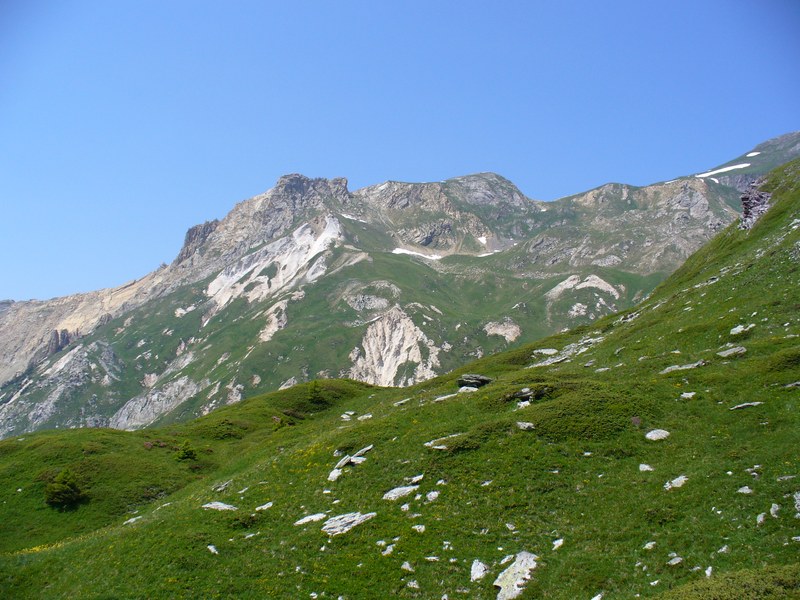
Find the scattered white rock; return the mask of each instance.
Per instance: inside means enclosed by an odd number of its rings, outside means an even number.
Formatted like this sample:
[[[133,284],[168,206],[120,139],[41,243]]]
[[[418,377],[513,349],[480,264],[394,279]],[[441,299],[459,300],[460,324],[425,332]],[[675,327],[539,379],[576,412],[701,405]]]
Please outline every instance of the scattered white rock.
[[[724,546],[720,548],[717,552],[719,554],[725,554],[730,552],[730,548],[729,545],[725,544]]]
[[[334,468],[329,474],[327,478],[327,480],[333,482],[337,481],[340,476],[341,476],[343,472],[342,470],[338,468]]]
[[[711,577],[713,570],[713,566],[710,566],[705,569],[705,576],[707,577]]]
[[[320,521],[326,518],[328,516],[324,513],[318,513],[309,515],[300,519],[293,524],[297,526],[303,525],[311,522],[315,522]]]
[[[407,486],[401,486],[393,489],[387,492],[383,495],[383,499],[386,500],[393,501],[406,496],[414,492],[418,489],[419,485],[411,485]]]
[[[746,348],[742,346],[736,346],[716,353],[719,357],[727,358],[733,356],[741,355],[746,353]]]
[[[679,396],[683,399],[693,399],[696,394],[696,392],[684,392]]]
[[[407,480],[411,485],[415,485],[419,483],[423,480],[424,476],[424,474],[420,474],[409,478],[407,478]]]
[[[748,494],[753,494],[753,490],[748,486],[741,486],[737,491],[737,493],[750,495]]]
[[[758,406],[762,404],[763,404],[763,402],[757,401],[753,402],[749,402],[740,404],[730,408],[731,411],[745,408]]]
[[[665,483],[664,488],[665,490],[669,490],[682,487],[688,480],[688,477],[684,475],[680,475],[680,476],[672,480]]]
[[[421,525],[416,525],[412,526],[413,530],[419,533],[424,533],[426,529],[425,525],[419,524]]]
[[[655,580],[648,583],[652,586],[655,586],[659,584],[660,580]]]
[[[233,480],[229,480],[215,485],[210,489],[215,492],[222,492],[226,490],[231,484]]]
[[[136,516],[129,519],[124,522],[123,525],[131,524],[134,523],[143,518],[143,516],[139,515],[141,516]]]
[[[639,466],[639,471],[642,472],[649,472],[654,471],[654,469],[651,465],[643,463],[642,462]]]
[[[406,561],[401,565],[401,569],[412,573],[415,571],[412,565],[407,561]]]
[[[363,514],[358,512],[344,514],[329,518],[323,525],[322,531],[330,536],[342,534],[347,532],[356,526],[376,516],[374,512]]]
[[[373,415],[370,413],[368,413],[357,417],[357,420],[362,421],[364,421],[373,418]]]
[[[656,542],[654,541],[648,541],[643,547],[643,549],[647,550],[651,550],[656,546]]]
[[[473,387],[469,386],[463,386],[458,389],[458,393],[468,393],[477,392],[478,388]]]
[[[447,440],[463,435],[463,433],[456,433],[450,435],[435,439],[428,442],[424,443],[424,446],[431,449],[442,450],[447,450],[448,446],[443,443]]]
[[[207,548],[212,554],[218,555],[219,553],[217,549],[214,545],[208,545]]]
[[[489,567],[478,559],[475,559],[472,564],[470,577],[472,582],[481,580],[485,577],[489,570]]]
[[[417,581],[415,580],[411,580],[407,582],[407,587],[413,589],[420,589],[420,587]]]
[[[676,371],[687,370],[697,368],[706,365],[706,361],[702,360],[697,361],[697,362],[684,365],[674,365],[666,368],[662,370],[659,374],[667,374]]]
[[[596,594],[598,595],[593,596],[591,600],[602,600],[603,596],[603,593]]]
[[[533,351],[533,354],[541,354],[547,356],[551,356],[557,354],[558,354],[559,350],[552,348],[544,348],[542,349],[537,349]]]
[[[499,587],[500,591],[497,596],[497,600],[510,600],[516,598],[522,594],[525,585],[530,578],[533,571],[537,566],[538,555],[523,551],[517,554],[513,563],[509,567],[499,574],[493,584],[495,587]]]
[[[215,510],[222,511],[235,511],[239,509],[232,505],[220,502],[215,501],[202,505],[202,508]]]
[[[519,421],[515,423],[519,429],[523,431],[531,431],[535,429],[535,425],[534,424],[530,422],[525,422]]]
[[[756,518],[757,525],[761,525],[765,522],[767,514],[765,513],[760,513]]]
[[[554,541],[552,550],[555,551],[559,549],[563,544],[564,543],[564,539],[563,538],[559,538]]]
[[[434,490],[429,492],[426,494],[426,501],[428,502],[432,502],[436,500],[439,497],[440,493],[438,490]]]
[[[677,556],[672,558],[667,562],[668,567],[669,566],[676,566],[682,563],[683,561],[682,557]]]
[[[659,441],[665,439],[670,436],[670,432],[662,429],[656,429],[650,431],[646,433],[645,438],[651,441]]]
[[[386,547],[381,553],[383,556],[387,556],[393,553],[395,546],[394,544],[391,544],[387,546]]]
[[[730,330],[730,335],[738,335],[748,331],[755,327],[755,324],[750,324],[746,326],[742,325],[738,325]]]

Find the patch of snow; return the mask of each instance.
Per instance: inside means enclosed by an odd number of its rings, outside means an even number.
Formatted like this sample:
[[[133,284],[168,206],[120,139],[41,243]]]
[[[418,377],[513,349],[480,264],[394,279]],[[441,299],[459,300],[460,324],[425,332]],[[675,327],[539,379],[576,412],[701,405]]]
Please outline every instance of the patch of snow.
[[[397,247],[390,252],[393,254],[404,255],[408,255],[415,256],[430,260],[439,260],[443,258],[441,255],[431,254],[429,255]]]
[[[758,151],[754,151],[747,154],[745,156],[749,158],[754,157],[762,153]]]
[[[481,236],[477,238],[480,243],[485,246],[487,244],[487,240],[486,236]]]
[[[272,507],[274,503],[270,501],[265,504],[259,506],[255,508],[255,511],[263,511],[268,509]]]
[[[718,169],[695,175],[696,178],[702,178],[707,177],[721,173],[727,172],[738,169],[746,168],[750,166],[750,163],[742,163],[740,164],[734,165]]]
[[[654,471],[654,469],[651,465],[643,463],[642,462],[639,466],[639,471],[642,472],[650,472]]]

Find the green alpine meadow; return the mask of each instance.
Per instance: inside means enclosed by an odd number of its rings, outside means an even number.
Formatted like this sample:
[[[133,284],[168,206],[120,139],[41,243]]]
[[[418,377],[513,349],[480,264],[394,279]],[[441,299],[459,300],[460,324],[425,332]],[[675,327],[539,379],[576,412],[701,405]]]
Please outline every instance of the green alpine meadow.
[[[518,223],[493,213],[494,230],[474,224],[473,216],[501,205],[480,202],[487,179],[450,182],[431,192],[442,202],[458,186],[482,190],[447,228],[412,224],[390,185],[361,205],[336,182],[324,185],[343,205],[341,244],[329,247],[325,272],[341,274],[265,304],[258,304],[281,275],[251,256],[256,246],[240,256],[260,269],[230,268],[225,277],[207,264],[227,233],[221,224],[187,235],[186,254],[165,270],[193,272],[193,284],[169,284],[120,316],[110,315],[75,345],[68,330],[34,368],[6,382],[1,401],[43,398],[64,382],[54,376],[71,372],[75,384],[62,398],[74,417],[94,401],[95,415],[116,414],[103,389],[127,399],[160,378],[186,390],[180,402],[139,417],[159,395],[144,396],[126,431],[104,427],[57,429],[40,402],[41,427],[10,426],[0,445],[0,596],[7,598],[425,598],[535,598],[605,600],[628,598],[790,599],[800,594],[800,160],[776,168],[746,193],[746,209],[672,272],[625,269],[613,259],[592,264],[627,239],[632,253],[636,236],[616,238],[579,267],[549,271],[526,290],[521,272],[543,271],[530,245],[557,247],[553,237],[512,245]],[[353,351],[380,318],[403,330],[427,332],[418,354],[397,364],[386,386],[357,377],[368,347]],[[307,235],[309,247],[334,225],[310,204],[307,230],[292,229],[296,241]],[[209,389],[224,389],[234,362],[241,401],[209,403]],[[505,316],[525,333],[495,346],[475,342],[474,331],[514,331]],[[351,328],[335,328],[331,319],[293,319],[298,308],[322,315],[338,306]],[[608,287],[617,293],[621,311],[596,309],[600,296],[573,296]],[[383,311],[413,283],[431,282],[389,317]],[[476,275],[474,260],[497,261],[516,256],[517,273],[489,266]],[[390,248],[444,256],[435,270]],[[457,359],[441,349],[449,329],[462,331]],[[580,203],[564,202],[553,222],[580,218]],[[631,190],[605,189],[607,204],[627,205]],[[694,177],[687,184],[718,185],[729,202],[734,188]],[[69,371],[68,353],[96,366]],[[289,367],[299,346],[311,348],[297,370]],[[393,239],[372,224],[393,217]],[[250,395],[245,385],[255,388],[270,377],[271,392]],[[251,327],[252,315],[287,302],[260,318],[260,331]],[[370,275],[344,277],[354,265],[370,269]],[[443,332],[439,338],[423,324],[436,318]],[[441,272],[455,274],[449,286],[431,278]],[[200,352],[204,346],[225,347],[227,356]],[[283,188],[324,184],[291,179]],[[473,255],[463,257],[452,249],[472,244]],[[490,189],[507,185],[492,176]],[[176,376],[189,367],[194,378]],[[373,340],[391,347],[390,337]]]

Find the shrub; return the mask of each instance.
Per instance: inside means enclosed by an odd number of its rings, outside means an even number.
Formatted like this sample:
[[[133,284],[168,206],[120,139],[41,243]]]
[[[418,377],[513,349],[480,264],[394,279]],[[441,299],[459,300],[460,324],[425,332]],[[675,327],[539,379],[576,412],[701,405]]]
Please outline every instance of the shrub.
[[[75,506],[85,499],[85,495],[78,483],[76,475],[68,469],[64,469],[56,476],[54,480],[45,486],[45,500],[47,504],[54,507],[67,508]]]
[[[176,458],[181,461],[186,460],[197,460],[197,453],[195,449],[190,444],[189,440],[184,440],[179,448],[178,453]]]

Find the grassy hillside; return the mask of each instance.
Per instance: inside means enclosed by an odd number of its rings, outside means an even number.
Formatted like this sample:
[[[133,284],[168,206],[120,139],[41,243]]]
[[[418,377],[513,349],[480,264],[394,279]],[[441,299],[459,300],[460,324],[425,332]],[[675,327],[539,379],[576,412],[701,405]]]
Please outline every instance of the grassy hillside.
[[[800,444],[800,162],[795,161],[770,175],[775,205],[751,232],[727,228],[635,309],[513,351],[484,358],[457,372],[405,389],[377,388],[350,381],[326,380],[256,397],[184,424],[130,433],[90,430],[38,433],[0,442],[0,596],[18,598],[382,598],[495,598],[494,580],[521,551],[537,555],[537,566],[520,597],[527,598],[734,598],[792,598],[800,595],[800,461],[797,450]],[[49,506],[45,500],[66,471],[80,493],[68,506]],[[345,534],[330,536],[320,530],[328,518],[350,513],[370,516]],[[482,373],[495,381],[473,393],[458,393],[457,376],[465,372]],[[337,461],[368,447],[360,464],[344,466],[338,480],[328,481]],[[397,501],[382,498],[393,487],[418,485]],[[489,573],[473,582],[470,572],[478,559]],[[666,439],[651,441],[645,435],[657,428],[671,433]],[[203,509],[209,502],[224,502],[237,510]],[[296,524],[301,518],[317,514],[320,520]]]

